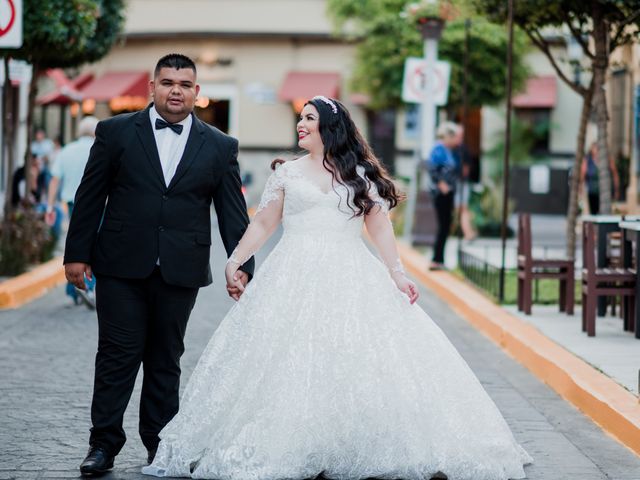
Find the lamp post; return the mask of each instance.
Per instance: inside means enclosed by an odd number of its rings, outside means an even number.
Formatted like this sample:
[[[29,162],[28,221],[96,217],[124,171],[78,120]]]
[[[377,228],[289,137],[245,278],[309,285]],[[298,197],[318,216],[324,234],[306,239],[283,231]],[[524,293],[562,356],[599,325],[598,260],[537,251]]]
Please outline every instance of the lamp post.
[[[507,64],[506,93],[507,94],[506,119],[505,144],[503,162],[503,182],[502,205],[501,240],[501,265],[499,277],[499,302],[503,304],[505,296],[505,266],[508,211],[509,175],[511,137],[512,88],[513,64],[513,21],[514,0],[508,0],[508,14],[507,27],[508,31]]]
[[[423,48],[425,64],[425,72],[424,81],[425,93],[420,112],[420,129],[421,133],[420,154],[416,156],[409,189],[407,213],[405,221],[404,238],[406,242],[411,242],[417,199],[418,187],[418,174],[422,161],[426,160],[433,146],[436,122],[436,106],[434,100],[434,79],[438,48],[438,42],[441,36],[445,23],[443,19],[435,16],[431,16],[420,19],[418,24],[423,38]]]

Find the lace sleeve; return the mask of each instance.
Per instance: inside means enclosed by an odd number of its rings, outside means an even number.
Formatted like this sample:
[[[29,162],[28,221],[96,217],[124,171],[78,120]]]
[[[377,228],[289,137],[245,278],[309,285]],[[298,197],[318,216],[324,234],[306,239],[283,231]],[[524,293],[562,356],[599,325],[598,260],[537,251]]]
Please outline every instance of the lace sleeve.
[[[247,260],[253,256],[267,238],[275,229],[281,220],[284,202],[284,178],[282,170],[285,167],[279,166],[276,171],[271,174],[267,181],[259,204],[255,214],[245,234],[228,259],[227,263],[235,264],[239,266],[243,265]]]
[[[375,204],[379,206],[382,212],[387,213],[389,212],[389,206],[388,202],[379,195],[376,185],[368,179],[366,178],[365,174],[364,167],[358,165],[356,169],[359,176],[363,178],[367,183],[369,185],[368,190],[368,196]]]
[[[283,200],[284,192],[284,181],[282,169],[284,167],[280,166],[270,175],[267,181],[259,204],[256,213],[256,215],[266,208],[271,202]]]

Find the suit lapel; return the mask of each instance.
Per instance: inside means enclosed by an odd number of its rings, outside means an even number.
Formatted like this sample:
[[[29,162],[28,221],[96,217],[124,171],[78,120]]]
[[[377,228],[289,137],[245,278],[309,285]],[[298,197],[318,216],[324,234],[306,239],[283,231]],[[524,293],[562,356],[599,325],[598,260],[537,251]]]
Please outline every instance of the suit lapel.
[[[137,134],[142,144],[152,167],[158,176],[163,186],[165,185],[164,177],[154,134],[151,126],[149,112],[152,104],[139,114],[136,123],[136,128]]]
[[[168,191],[178,182],[191,166],[204,142],[204,136],[205,130],[200,120],[192,113],[192,124],[187,141],[184,152],[178,165],[175,173],[168,187]]]

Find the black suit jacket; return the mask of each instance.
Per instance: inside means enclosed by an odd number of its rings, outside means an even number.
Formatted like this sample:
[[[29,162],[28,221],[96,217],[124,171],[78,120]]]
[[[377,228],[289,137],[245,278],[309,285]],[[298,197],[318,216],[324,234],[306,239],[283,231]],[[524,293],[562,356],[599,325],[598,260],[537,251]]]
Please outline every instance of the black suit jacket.
[[[168,187],[165,183],[149,115],[150,104],[144,111],[119,115],[99,123],[96,129],[96,136],[83,177],[77,193],[66,242],[64,261],[89,263],[95,273],[125,278],[138,279],[150,276],[159,258],[162,276],[168,284],[195,288],[210,284],[212,280],[209,262],[211,239],[211,220],[210,207],[212,200],[218,217],[219,229],[227,254],[231,254],[249,223],[242,191],[237,159],[238,141],[193,116],[192,130],[181,135],[189,135],[183,156]],[[252,276],[254,266],[252,258],[241,268]]]

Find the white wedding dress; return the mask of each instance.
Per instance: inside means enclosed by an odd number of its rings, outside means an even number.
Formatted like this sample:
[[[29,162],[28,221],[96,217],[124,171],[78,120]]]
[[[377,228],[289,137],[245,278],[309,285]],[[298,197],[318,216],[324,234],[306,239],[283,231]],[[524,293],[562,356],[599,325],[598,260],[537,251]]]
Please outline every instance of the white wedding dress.
[[[395,287],[384,264],[370,253],[362,239],[363,221],[348,208],[346,186],[326,193],[303,174],[296,160],[281,165],[270,177],[259,209],[282,216],[284,235],[257,272],[238,302],[226,315],[203,353],[182,397],[180,411],[160,434],[162,440],[153,463],[142,471],[151,475],[233,480],[306,479],[322,475],[334,479],[395,478],[427,479],[441,471],[451,480],[500,480],[525,478],[523,465],[532,460],[516,442],[507,424],[466,363],[428,315]]]

